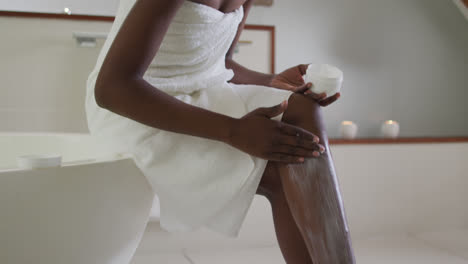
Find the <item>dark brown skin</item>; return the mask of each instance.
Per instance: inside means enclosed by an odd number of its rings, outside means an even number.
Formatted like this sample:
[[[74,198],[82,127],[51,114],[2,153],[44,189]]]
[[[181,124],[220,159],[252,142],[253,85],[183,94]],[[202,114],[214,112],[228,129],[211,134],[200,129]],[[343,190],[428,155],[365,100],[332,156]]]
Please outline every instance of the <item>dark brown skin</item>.
[[[297,186],[292,182],[288,184],[288,172],[283,169],[288,164],[301,164],[308,158],[318,158],[326,149],[318,141],[326,140],[322,124],[315,119],[309,119],[296,109],[315,109],[314,113],[320,114],[316,107],[329,105],[339,98],[339,94],[326,98],[326,94],[315,94],[308,90],[312,84],[304,82],[303,78],[307,65],[298,65],[276,75],[260,73],[248,69],[232,61],[232,54],[239,37],[252,4],[253,0],[216,0],[192,1],[212,7],[226,13],[231,12],[242,6],[245,14],[233,43],[226,57],[226,67],[233,70],[235,75],[231,82],[237,84],[254,84],[292,91],[296,93],[289,102],[294,102],[294,111],[287,111],[288,105],[287,101],[275,106],[257,109],[238,119],[220,114],[187,104],[159,90],[144,80],[143,76],[158,50],[172,20],[185,0],[137,0],[108,52],[97,79],[95,89],[95,97],[98,105],[118,114],[155,128],[224,142],[244,152],[270,161],[262,178],[258,193],[267,197],[272,204],[277,235],[282,251],[287,263],[312,263],[312,259],[317,259],[311,249],[312,242],[306,238],[305,231],[310,224],[301,220],[303,213],[290,206],[292,204],[306,205],[310,202],[306,199],[321,199],[317,195],[311,194],[304,197],[295,198],[294,193]],[[270,118],[286,113],[281,122]],[[296,100],[297,96],[306,100]],[[318,137],[311,132],[318,133]]]
[[[325,146],[326,150],[319,158],[307,160],[306,164],[288,164],[269,161],[267,167],[274,167],[277,172],[266,177],[279,177],[283,196],[277,193],[274,197],[284,199],[289,206],[290,216],[284,213],[273,218],[293,218],[296,225],[290,225],[289,231],[297,227],[296,232],[300,233],[309,254],[315,264],[324,264],[328,263],[339,264],[355,264],[354,256],[340,192],[326,133],[320,105],[300,94],[294,94],[289,100],[291,106],[283,116],[282,121],[299,126],[317,135],[320,139],[321,144]],[[300,255],[301,246],[295,248],[289,247],[287,252],[283,251],[285,255]],[[292,262],[293,263],[310,263],[306,261]],[[295,241],[301,241],[298,237]]]
[[[297,93],[288,98],[290,106],[284,114],[282,120],[287,123],[296,125],[315,133],[327,150],[318,159],[309,159],[303,164],[288,164],[279,162],[269,161],[262,177],[257,193],[266,197],[271,203],[277,238],[284,257],[288,264],[304,264],[308,263],[321,264],[351,264],[355,263],[345,215],[342,210],[343,206],[340,197],[337,179],[334,169],[319,103],[301,94]]]

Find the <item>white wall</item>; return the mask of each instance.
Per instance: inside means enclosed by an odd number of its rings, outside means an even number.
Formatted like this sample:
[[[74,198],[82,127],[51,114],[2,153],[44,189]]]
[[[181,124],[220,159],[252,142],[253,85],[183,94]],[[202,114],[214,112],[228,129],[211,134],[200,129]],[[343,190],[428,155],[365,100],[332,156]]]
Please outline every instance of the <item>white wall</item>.
[[[272,8],[254,7],[248,19],[249,24],[271,24],[277,27],[277,67],[279,71],[299,63],[320,62],[335,64],[345,71],[345,83],[342,100],[326,110],[327,123],[331,136],[337,135],[339,120],[350,119],[356,121],[360,126],[360,136],[372,137],[378,134],[381,120],[394,119],[401,123],[402,135],[410,136],[433,135],[468,135],[468,123],[463,121],[468,114],[465,99],[468,95],[468,24],[452,1],[428,0],[296,0],[292,1],[276,0]]]
[[[72,37],[72,31],[109,31],[111,23],[46,19],[35,19],[0,17],[0,34],[2,38],[0,45],[0,131],[51,131],[74,132],[87,132],[87,126],[84,109],[84,103],[86,80],[94,65],[99,52],[99,48],[79,48]]]

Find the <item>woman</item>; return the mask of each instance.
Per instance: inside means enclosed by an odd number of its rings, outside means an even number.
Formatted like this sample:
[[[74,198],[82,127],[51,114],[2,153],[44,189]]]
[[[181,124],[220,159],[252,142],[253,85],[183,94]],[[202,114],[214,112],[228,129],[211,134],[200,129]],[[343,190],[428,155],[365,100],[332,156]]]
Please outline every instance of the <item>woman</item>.
[[[161,226],[170,231],[184,231],[204,226],[230,236],[237,235],[254,195],[258,194],[266,196],[272,204],[276,232],[286,263],[352,263],[352,256],[344,217],[335,184],[335,178],[328,151],[319,108],[335,101],[339,96],[316,95],[307,90],[312,86],[302,80],[306,65],[299,65],[277,75],[263,74],[246,69],[232,60],[232,55],[253,0],[121,0],[117,17],[99,57],[96,67],[89,77],[86,107],[90,131],[116,152],[132,152],[140,168],[149,179],[160,199],[161,207]],[[322,201],[324,192],[332,208],[338,208],[334,215],[323,211]],[[311,172],[332,179],[330,186],[319,186],[317,178]],[[311,169],[304,169],[311,160],[315,167]],[[340,224],[330,229],[326,224],[331,222]],[[330,195],[322,190],[331,190]]]

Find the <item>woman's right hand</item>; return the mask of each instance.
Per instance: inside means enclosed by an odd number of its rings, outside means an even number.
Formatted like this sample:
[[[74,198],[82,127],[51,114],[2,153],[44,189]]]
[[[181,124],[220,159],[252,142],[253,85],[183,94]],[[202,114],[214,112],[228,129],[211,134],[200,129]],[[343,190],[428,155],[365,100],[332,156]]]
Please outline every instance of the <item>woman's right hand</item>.
[[[282,103],[272,107],[259,108],[247,114],[241,118],[235,120],[230,132],[230,136],[227,143],[236,148],[251,155],[268,160],[287,163],[300,163],[304,162],[305,158],[318,157],[325,151],[325,148],[319,144],[319,138],[306,130],[289,124],[270,119],[281,114],[287,109],[287,100]]]

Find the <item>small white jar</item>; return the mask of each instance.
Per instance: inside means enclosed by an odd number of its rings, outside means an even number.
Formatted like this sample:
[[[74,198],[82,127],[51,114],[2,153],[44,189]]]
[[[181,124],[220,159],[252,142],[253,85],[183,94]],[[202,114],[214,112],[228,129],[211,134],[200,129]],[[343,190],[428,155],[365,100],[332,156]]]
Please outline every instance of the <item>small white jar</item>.
[[[400,128],[399,123],[395,121],[391,120],[388,120],[384,122],[381,127],[381,132],[384,138],[396,138],[399,136]]]
[[[354,123],[351,121],[344,121],[341,123],[340,130],[340,134],[343,139],[349,139],[347,140],[355,139],[357,135],[358,130],[358,126]]]
[[[317,94],[326,93],[327,97],[332,96],[340,91],[342,86],[343,80],[343,73],[341,70],[334,66],[326,64],[310,64],[307,69],[306,74],[303,76],[305,83],[309,83],[309,82],[313,84],[311,91]]]

